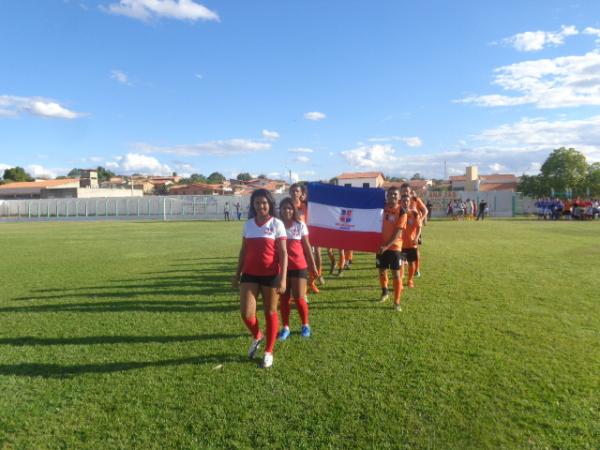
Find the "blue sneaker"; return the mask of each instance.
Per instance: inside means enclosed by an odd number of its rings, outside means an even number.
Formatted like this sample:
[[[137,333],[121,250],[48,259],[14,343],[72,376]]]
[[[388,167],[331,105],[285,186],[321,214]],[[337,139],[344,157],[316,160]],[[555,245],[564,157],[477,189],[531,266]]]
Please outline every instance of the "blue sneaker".
[[[289,328],[284,328],[279,332],[278,339],[281,341],[285,340],[290,336],[290,332]]]
[[[309,325],[303,325],[301,331],[301,333],[302,337],[307,338],[311,336],[311,330]]]

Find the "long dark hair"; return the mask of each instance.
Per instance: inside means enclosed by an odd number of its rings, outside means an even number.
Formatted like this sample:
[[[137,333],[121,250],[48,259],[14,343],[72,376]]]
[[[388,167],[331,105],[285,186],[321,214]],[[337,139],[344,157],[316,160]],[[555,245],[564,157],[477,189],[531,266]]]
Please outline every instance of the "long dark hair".
[[[289,197],[285,197],[287,198],[282,199],[279,204],[279,218],[283,220],[281,213],[282,208],[287,204],[290,205],[293,210],[293,221],[299,222],[298,216],[298,212],[296,207],[293,202],[293,200]]]
[[[251,195],[250,200],[249,219],[257,216],[254,205],[254,200],[258,197],[265,197],[269,205],[269,215],[274,217],[275,213],[275,201],[273,196],[269,190],[263,189],[256,189]]]

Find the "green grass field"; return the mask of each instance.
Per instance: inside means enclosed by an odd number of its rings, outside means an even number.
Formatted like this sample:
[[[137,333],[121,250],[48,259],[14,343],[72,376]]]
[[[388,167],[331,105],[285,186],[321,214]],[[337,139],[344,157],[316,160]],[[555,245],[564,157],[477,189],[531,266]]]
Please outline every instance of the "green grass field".
[[[245,357],[250,338],[239,317],[237,292],[228,287],[239,249],[241,224],[200,222],[158,223],[141,222],[0,224],[0,449],[84,448],[449,448],[453,449],[512,448],[600,448],[600,223],[552,222],[498,220],[482,222],[433,222],[424,232],[422,273],[416,289],[403,291],[403,313],[393,313],[391,306],[372,303],[380,295],[373,255],[357,254],[352,270],[340,278],[329,277],[320,295],[311,297],[312,339],[300,339],[297,312],[292,313],[292,338],[275,346],[275,367],[263,371]]]

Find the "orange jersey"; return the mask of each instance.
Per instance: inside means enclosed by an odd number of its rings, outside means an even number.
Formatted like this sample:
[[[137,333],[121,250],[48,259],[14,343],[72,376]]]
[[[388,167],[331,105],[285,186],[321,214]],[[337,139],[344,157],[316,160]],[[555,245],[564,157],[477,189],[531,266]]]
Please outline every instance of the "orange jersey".
[[[419,246],[415,243],[414,243],[417,238],[420,231],[421,225],[421,216],[418,212],[414,210],[410,210],[407,215],[406,226],[403,230],[402,235],[402,248],[407,249],[412,248],[416,248]]]
[[[410,202],[410,210],[415,209],[419,212],[421,216],[421,220],[425,217],[427,210],[425,203],[418,197],[411,197]]]
[[[306,224],[307,222],[307,214],[308,212],[307,207],[307,203],[303,202],[299,202],[301,203],[295,205],[297,212],[297,219],[302,222]]]
[[[391,207],[385,206],[383,215],[382,238],[382,244],[384,245],[388,243],[398,229],[405,229],[407,216],[403,211],[401,207]],[[402,244],[402,232],[400,235],[392,244],[389,248],[389,250],[401,250]]]

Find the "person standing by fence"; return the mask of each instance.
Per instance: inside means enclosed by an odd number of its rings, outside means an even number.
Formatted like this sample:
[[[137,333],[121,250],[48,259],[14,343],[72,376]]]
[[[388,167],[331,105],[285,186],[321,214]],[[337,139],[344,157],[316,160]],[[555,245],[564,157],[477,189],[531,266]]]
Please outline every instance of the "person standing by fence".
[[[224,219],[225,221],[229,221],[230,219],[230,207],[229,202],[226,202],[224,206]]]

